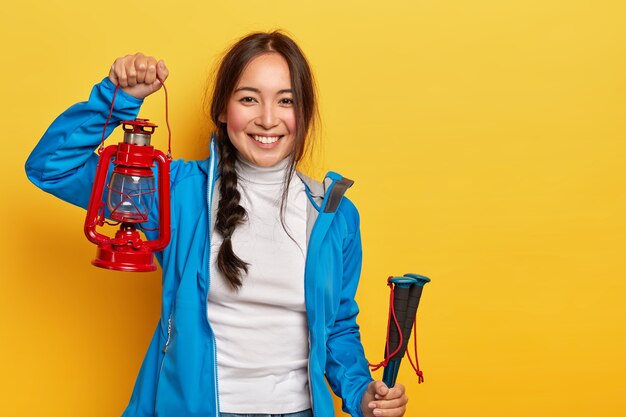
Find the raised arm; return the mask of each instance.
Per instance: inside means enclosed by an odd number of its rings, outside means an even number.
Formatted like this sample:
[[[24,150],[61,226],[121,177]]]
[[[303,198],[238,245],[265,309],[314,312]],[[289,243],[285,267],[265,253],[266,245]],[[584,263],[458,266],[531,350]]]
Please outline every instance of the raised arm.
[[[102,140],[102,131],[109,112],[116,83],[120,85],[115,102],[115,107],[105,135],[109,135],[121,120],[135,119],[144,98],[161,87],[156,74],[164,81],[169,73],[163,62],[140,54],[136,54],[117,59],[112,66],[108,77],[93,88],[88,101],[75,104],[60,115],[47,130],[26,161],[26,175],[38,187],[66,201],[84,208],[87,206],[97,163],[97,155],[93,153]]]

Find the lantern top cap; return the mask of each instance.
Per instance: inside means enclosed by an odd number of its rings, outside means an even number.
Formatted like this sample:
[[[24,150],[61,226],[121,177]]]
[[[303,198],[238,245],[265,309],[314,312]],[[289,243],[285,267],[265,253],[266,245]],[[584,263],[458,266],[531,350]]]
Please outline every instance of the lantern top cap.
[[[133,133],[146,134],[150,134],[154,133],[156,127],[158,127],[156,124],[149,122],[149,119],[138,118],[134,120],[126,120],[121,122],[123,130],[126,132]]]

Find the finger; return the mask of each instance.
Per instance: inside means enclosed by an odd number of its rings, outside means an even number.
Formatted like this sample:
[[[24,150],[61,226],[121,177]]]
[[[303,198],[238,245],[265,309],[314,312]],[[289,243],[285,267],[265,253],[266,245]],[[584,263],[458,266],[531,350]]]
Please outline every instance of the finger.
[[[138,84],[144,83],[147,71],[147,65],[148,57],[140,53],[135,54],[134,66],[136,73],[136,80]]]
[[[168,77],[169,76],[169,72],[163,60],[158,61],[157,70],[157,74],[161,81],[165,81]]]
[[[136,55],[134,56],[129,56],[129,57],[126,61],[125,69],[127,81],[127,86],[132,87],[134,87],[137,83],[137,71],[135,67],[135,65]]]
[[[147,57],[147,68],[145,76],[144,83],[149,85],[153,84],[156,79],[157,67],[157,62],[155,58],[151,57]]]
[[[405,388],[403,385],[399,384],[388,390],[387,394],[385,395],[384,399],[391,399],[398,398],[402,397],[405,393]]]
[[[406,407],[399,407],[401,408],[385,409],[377,408],[372,411],[373,415],[377,417],[403,417],[406,411]]]
[[[114,85],[118,85],[118,78],[115,69],[115,62],[114,62],[111,67],[109,73],[109,79]]]
[[[128,58],[126,57],[123,58],[117,59],[114,65],[115,65],[115,72],[117,76],[118,82],[119,87],[122,88],[128,87],[128,80],[126,71],[125,60]]]
[[[375,384],[375,397],[376,399],[380,399],[384,397],[388,394],[389,390],[389,388],[381,381],[376,381]]]
[[[389,400],[372,401],[369,405],[369,408],[380,409],[394,409],[401,408],[405,407],[408,402],[408,398],[404,394],[402,397]]]

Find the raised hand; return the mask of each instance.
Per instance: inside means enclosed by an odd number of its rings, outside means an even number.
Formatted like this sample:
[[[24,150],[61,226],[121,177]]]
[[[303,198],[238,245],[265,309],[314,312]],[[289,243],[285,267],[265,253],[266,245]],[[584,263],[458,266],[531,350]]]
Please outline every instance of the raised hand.
[[[133,55],[128,55],[116,59],[111,67],[109,74],[110,81],[117,85],[125,92],[137,98],[142,99],[159,90],[161,86],[161,82],[157,79],[157,75],[163,82],[168,77],[169,73],[163,60],[157,61],[153,56],[146,56],[140,52]]]

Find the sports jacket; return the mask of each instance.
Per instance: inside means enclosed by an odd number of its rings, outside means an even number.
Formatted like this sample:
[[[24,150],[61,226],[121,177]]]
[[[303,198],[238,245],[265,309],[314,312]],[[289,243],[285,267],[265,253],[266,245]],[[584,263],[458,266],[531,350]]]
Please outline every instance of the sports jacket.
[[[219,193],[218,151],[212,139],[210,156],[206,160],[196,161],[174,160],[171,164],[171,243],[156,256],[162,268],[163,282],[161,317],[143,362],[129,403],[122,417],[219,417],[219,376],[217,372],[215,339],[207,314],[207,302],[211,284],[209,273],[210,244]],[[356,320],[358,307],[354,299],[361,270],[361,245],[358,213],[354,205],[342,195],[353,182],[330,171],[322,184],[299,174],[310,201],[307,210],[307,254],[305,270],[305,296],[309,333],[309,380],[314,417],[334,416],[332,398],[324,379],[343,401],[343,410],[354,416],[362,417],[360,406],[363,393],[372,380],[365,357]],[[60,115],[48,129],[26,162],[26,174],[36,186],[64,200],[83,208],[87,207],[98,159],[94,152],[101,140],[102,130],[110,109],[114,85],[106,78],[94,87],[88,101],[76,104]],[[111,120],[106,133],[107,137],[121,120],[133,120],[143,102],[119,90]],[[152,239],[155,232],[146,231],[147,238]]]

